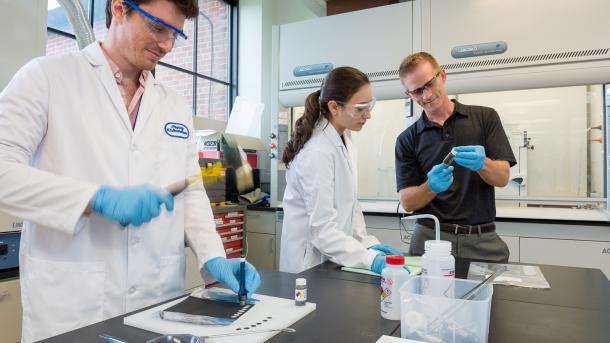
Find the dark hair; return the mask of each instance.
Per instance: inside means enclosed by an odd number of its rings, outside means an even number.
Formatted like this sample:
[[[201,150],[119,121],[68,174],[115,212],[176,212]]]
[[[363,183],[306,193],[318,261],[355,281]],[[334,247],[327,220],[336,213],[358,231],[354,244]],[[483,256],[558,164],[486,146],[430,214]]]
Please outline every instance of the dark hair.
[[[187,19],[189,19],[197,17],[199,13],[198,0],[167,0],[176,4],[181,13],[185,15]],[[113,0],[107,0],[105,12],[106,12],[106,27],[109,28],[112,20],[112,14],[111,7]],[[151,2],[151,0],[131,0],[131,2],[138,6],[147,3]],[[125,8],[126,14],[131,13],[132,9],[129,5],[125,4]]]
[[[357,69],[350,67],[339,67],[332,70],[325,78],[319,90],[309,94],[306,100],[304,114],[295,122],[295,126],[290,139],[283,153],[282,162],[288,167],[291,162],[311,137],[314,129],[321,117],[328,119],[330,118],[330,112],[328,106],[328,102],[332,100],[339,102],[348,102],[353,95],[360,90],[361,87],[370,83],[368,77],[363,73]]]

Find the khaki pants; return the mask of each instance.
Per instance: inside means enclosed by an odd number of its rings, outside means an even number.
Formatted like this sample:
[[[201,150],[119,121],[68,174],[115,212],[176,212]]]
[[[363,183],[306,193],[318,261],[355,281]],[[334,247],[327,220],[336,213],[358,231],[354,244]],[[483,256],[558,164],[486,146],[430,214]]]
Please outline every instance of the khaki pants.
[[[508,263],[509,251],[505,242],[498,236],[496,232],[463,234],[454,235],[456,234],[441,231],[440,236],[441,240],[450,241],[452,245],[452,253],[455,257],[480,260],[499,263]],[[425,240],[435,240],[435,231],[420,224],[416,224],[411,238],[409,254],[415,256],[423,255]]]

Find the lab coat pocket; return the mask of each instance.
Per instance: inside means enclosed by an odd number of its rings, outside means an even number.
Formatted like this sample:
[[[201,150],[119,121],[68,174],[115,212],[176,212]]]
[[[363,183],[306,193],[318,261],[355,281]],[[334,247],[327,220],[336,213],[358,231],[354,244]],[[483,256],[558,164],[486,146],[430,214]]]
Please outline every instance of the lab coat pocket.
[[[52,333],[56,334],[74,329],[103,320],[103,315],[105,272],[103,262],[73,262],[55,261],[26,257],[24,269],[28,271],[22,275],[23,280],[24,332],[31,333],[33,338],[40,339],[42,335]]]
[[[184,291],[185,264],[184,255],[177,255],[173,256],[166,256],[161,258],[160,275],[160,288],[161,292],[160,297],[161,301],[182,295]]]

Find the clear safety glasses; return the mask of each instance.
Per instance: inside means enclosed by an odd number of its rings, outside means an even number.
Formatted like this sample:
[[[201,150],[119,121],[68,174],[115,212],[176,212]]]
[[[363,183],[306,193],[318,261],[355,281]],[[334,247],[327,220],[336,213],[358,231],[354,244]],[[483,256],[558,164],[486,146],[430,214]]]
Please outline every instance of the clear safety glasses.
[[[350,106],[352,110],[347,112],[352,116],[352,117],[357,118],[365,116],[366,114],[370,114],[374,107],[376,103],[376,98],[373,97],[371,101],[370,102],[362,103],[357,103]],[[346,106],[347,104],[346,102],[338,101],[335,100],[336,103],[342,106]]]
[[[421,87],[415,89],[411,91],[408,90],[404,94],[411,98],[418,98],[422,96],[425,90],[429,89],[430,88],[434,85],[440,74],[440,70],[439,72],[437,72],[435,76]]]
[[[175,47],[186,41],[188,37],[183,31],[172,25],[167,23],[161,19],[158,18],[145,11],[129,0],[122,0],[128,5],[143,16],[144,23],[156,40],[160,43],[162,43],[172,39],[173,46]]]

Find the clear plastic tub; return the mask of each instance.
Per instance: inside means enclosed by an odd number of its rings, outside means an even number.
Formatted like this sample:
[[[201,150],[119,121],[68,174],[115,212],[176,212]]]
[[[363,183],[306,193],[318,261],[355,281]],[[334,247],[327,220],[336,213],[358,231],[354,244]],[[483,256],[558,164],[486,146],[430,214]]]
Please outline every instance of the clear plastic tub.
[[[487,342],[489,329],[491,302],[493,291],[493,285],[484,285],[472,300],[459,299],[477,285],[479,281],[434,277],[418,276],[411,279],[400,288],[401,337],[429,342],[453,342]]]

